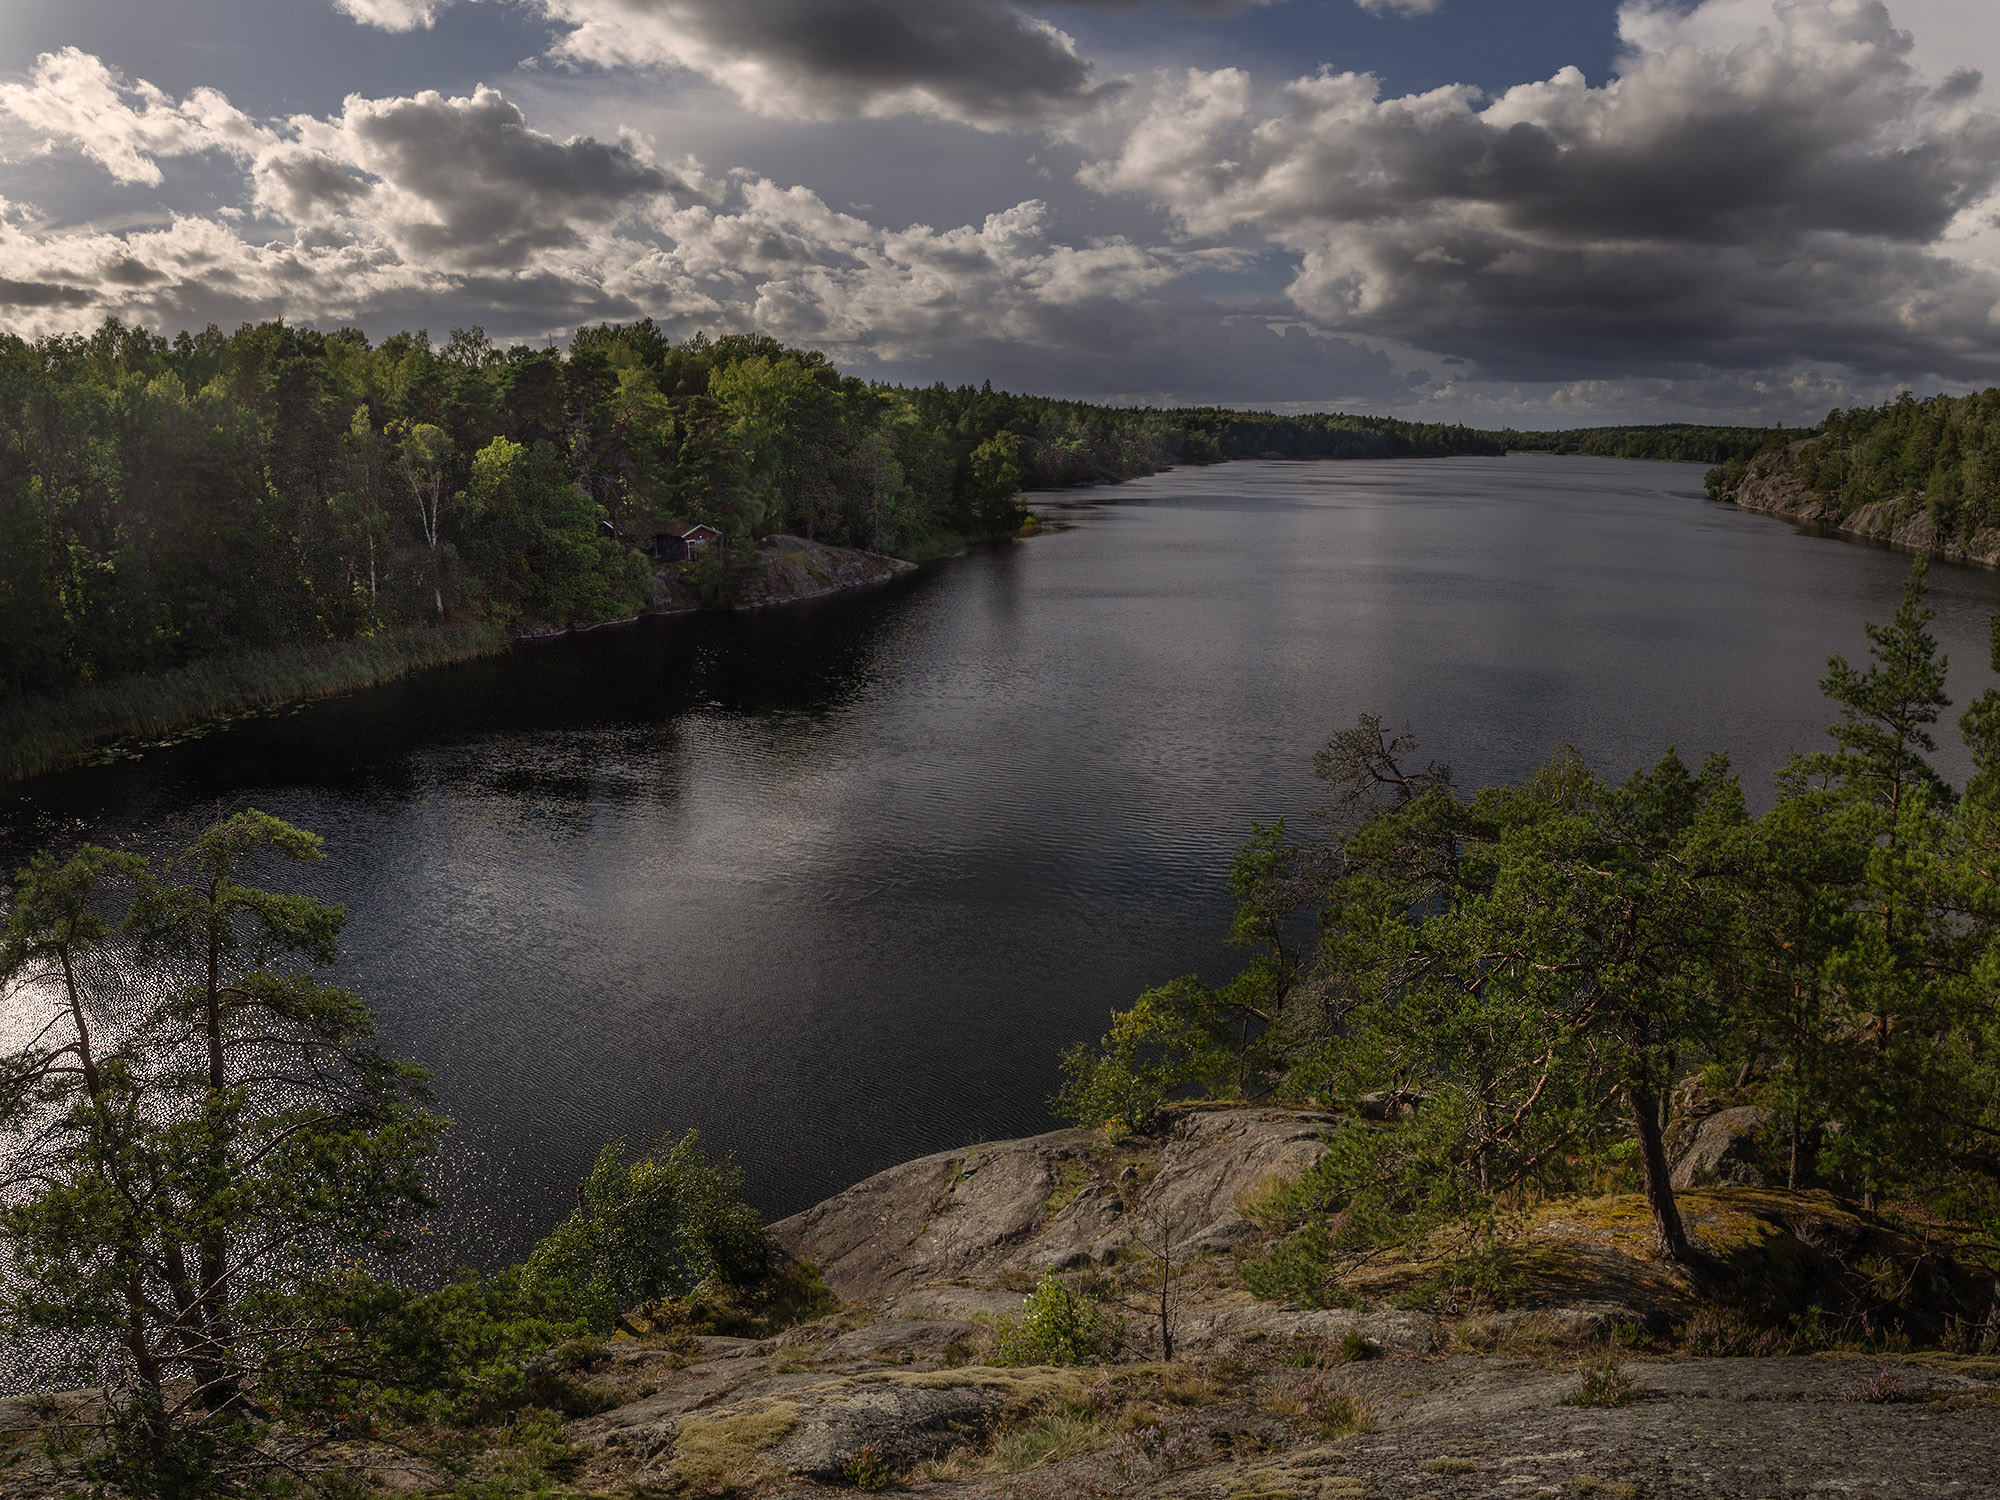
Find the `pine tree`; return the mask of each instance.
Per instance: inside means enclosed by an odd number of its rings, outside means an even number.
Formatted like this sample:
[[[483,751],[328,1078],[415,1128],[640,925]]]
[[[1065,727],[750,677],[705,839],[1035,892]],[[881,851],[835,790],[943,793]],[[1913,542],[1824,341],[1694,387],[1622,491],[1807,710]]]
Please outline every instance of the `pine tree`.
[[[322,857],[317,837],[253,810],[216,823],[158,872],[134,856],[87,847],[63,864],[43,854],[19,874],[14,908],[0,936],[0,981],[45,1007],[36,1044],[0,1061],[0,1117],[18,1141],[5,1182],[0,1309],[10,1327],[65,1337],[109,1393],[103,1447],[87,1464],[91,1476],[122,1492],[175,1498],[249,1493],[314,1436],[309,1423],[289,1426],[290,1455],[271,1443],[273,1413],[259,1380],[271,1365],[334,1335],[319,1289],[339,1267],[394,1250],[428,1203],[421,1167],[443,1121],[425,1111],[423,1074],[378,1050],[367,1005],[315,973],[333,960],[344,913],[307,897],[255,888],[243,877],[272,859],[304,864]]]

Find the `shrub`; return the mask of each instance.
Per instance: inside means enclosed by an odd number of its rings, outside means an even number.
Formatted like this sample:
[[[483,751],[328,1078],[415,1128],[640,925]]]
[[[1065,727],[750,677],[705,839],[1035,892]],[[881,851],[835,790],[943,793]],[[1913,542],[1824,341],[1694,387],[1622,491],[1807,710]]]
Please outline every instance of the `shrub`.
[[[742,1287],[762,1280],[768,1268],[769,1241],[760,1217],[742,1201],[742,1175],[732,1159],[711,1164],[700,1149],[697,1132],[690,1131],[679,1140],[633,1162],[622,1139],[606,1144],[580,1189],[580,1206],[534,1249],[523,1268],[523,1283],[531,1293],[560,1296],[603,1324],[617,1311],[661,1297],[684,1295],[704,1283]]]
[[[655,1320],[680,1326],[690,1333],[761,1339],[838,1310],[839,1301],[812,1262],[787,1261],[755,1284],[707,1283],[679,1301],[656,1303],[648,1312]]]
[[[1616,1355],[1608,1353],[1601,1358],[1579,1365],[1579,1387],[1561,1400],[1563,1405],[1573,1406],[1608,1407],[1625,1405],[1636,1397],[1639,1389],[1626,1373]]]
[[[1050,1272],[1029,1295],[1019,1322],[1002,1322],[997,1331],[999,1350],[997,1362],[1004,1365],[1082,1365],[1100,1363],[1114,1355],[1123,1341],[1124,1321],[1111,1318],[1094,1302]]]

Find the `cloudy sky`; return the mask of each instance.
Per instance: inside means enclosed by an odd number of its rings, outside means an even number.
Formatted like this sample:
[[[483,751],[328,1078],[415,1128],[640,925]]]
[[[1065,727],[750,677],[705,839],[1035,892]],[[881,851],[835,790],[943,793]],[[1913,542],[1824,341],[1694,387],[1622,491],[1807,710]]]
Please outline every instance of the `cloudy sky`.
[[[581,323],[652,316],[676,335],[751,329],[827,350],[847,369],[892,379],[970,381],[1098,399],[1354,409],[1528,427],[1619,420],[1817,420],[1831,405],[2000,382],[2000,8],[1985,0],[666,0],[0,0],[0,325],[28,335],[87,327],[109,312],[163,330],[274,317],[371,333],[480,324],[500,340],[561,338]]]

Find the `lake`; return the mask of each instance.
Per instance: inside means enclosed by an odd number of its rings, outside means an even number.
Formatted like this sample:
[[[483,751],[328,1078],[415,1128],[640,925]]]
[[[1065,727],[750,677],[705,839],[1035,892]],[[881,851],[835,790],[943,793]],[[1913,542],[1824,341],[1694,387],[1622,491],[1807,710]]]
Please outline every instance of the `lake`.
[[[157,850],[223,813],[253,805],[323,834],[330,854],[306,884],[351,910],[344,978],[376,1002],[391,1049],[428,1064],[457,1127],[443,1169],[438,1255],[489,1266],[516,1257],[573,1202],[574,1184],[606,1137],[646,1143],[690,1125],[743,1161],[757,1205],[780,1216],[914,1154],[1046,1129],[1057,1055],[1150,985],[1187,971],[1226,974],[1227,861],[1253,819],[1302,818],[1316,802],[1311,752],[1364,710],[1410,725],[1466,786],[1523,776],[1563,740],[1618,776],[1677,744],[1688,759],[1727,746],[1759,806],[1788,751],[1818,746],[1830,712],[1815,687],[1830,651],[1865,652],[1861,621],[1889,617],[1910,560],[1706,502],[1698,466],[1519,456],[1502,459],[1307,464],[1243,463],[1034,500],[1051,525],[1041,536],[940,563],[884,591],[759,615],[651,621],[443,671],[0,793],[0,859],[86,837]],[[2000,576],[1938,564],[1932,592],[1959,702],[1985,687],[1986,617],[2000,600]],[[1945,769],[1963,775],[1954,732]]]

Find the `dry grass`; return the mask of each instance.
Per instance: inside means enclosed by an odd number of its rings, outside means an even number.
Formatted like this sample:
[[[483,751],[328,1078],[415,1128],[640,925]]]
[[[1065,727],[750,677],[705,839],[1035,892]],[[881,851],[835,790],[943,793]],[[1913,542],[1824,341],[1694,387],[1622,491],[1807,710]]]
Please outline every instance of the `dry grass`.
[[[793,1402],[768,1400],[752,1402],[709,1420],[684,1422],[677,1435],[671,1471],[683,1486],[697,1494],[715,1494],[747,1487],[768,1475],[760,1455],[784,1439],[795,1428],[801,1408]]]
[[[1611,1304],[1629,1308],[1654,1331],[1720,1316],[1780,1328],[1804,1315],[1824,1321],[1827,1334],[1796,1342],[1816,1348],[1852,1345],[1893,1353],[1887,1332],[1900,1326],[1918,1343],[1950,1347],[1950,1329],[1982,1315],[1990,1297],[1991,1273],[1978,1271],[1973,1259],[1952,1260],[1960,1234],[1953,1227],[1883,1212],[1869,1215],[1826,1192],[1715,1186],[1678,1195],[1691,1237],[1729,1267],[1728,1301],[1742,1308],[1717,1308],[1703,1288],[1663,1257],[1644,1196],[1632,1194],[1562,1200],[1524,1207],[1512,1215],[1491,1253],[1506,1295],[1485,1299],[1493,1310]],[[1601,1336],[1570,1320],[1472,1316],[1453,1332],[1458,1347],[1478,1352],[1547,1353]],[[1414,1255],[1386,1255],[1348,1278],[1348,1286],[1370,1299],[1417,1304],[1450,1268],[1450,1259],[1434,1247]]]
[[[1110,1434],[1095,1416],[1073,1407],[1065,1406],[1043,1413],[1027,1423],[1002,1430],[990,1445],[985,1466],[990,1471],[1013,1473],[1047,1465],[1102,1448],[1110,1441]]]
[[[1476,1460],[1458,1456],[1441,1456],[1426,1460],[1419,1464],[1419,1468],[1423,1473],[1442,1475],[1459,1475],[1477,1471],[1481,1466]]]

